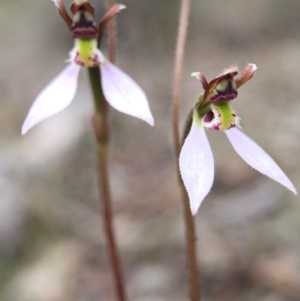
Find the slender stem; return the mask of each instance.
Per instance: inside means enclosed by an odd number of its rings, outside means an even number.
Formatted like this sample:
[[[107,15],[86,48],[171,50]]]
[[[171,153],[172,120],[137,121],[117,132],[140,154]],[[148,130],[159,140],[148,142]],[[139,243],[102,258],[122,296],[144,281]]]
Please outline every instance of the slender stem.
[[[101,72],[99,67],[92,68],[88,68],[91,86],[93,93],[95,110],[96,112],[93,119],[94,130],[97,142],[97,150],[99,170],[99,178],[100,196],[103,202],[103,210],[102,210],[104,226],[107,243],[107,247],[110,258],[114,279],[115,289],[118,301],[125,301],[127,300],[123,274],[121,266],[121,261],[114,233],[112,204],[111,199],[108,169],[108,159],[109,129],[108,122],[109,108],[104,96],[101,84]],[[108,25],[108,57],[111,62],[115,61],[116,38],[115,31],[115,22],[113,18]],[[111,8],[114,4],[114,0],[106,0],[106,5],[107,9]]]
[[[193,301],[201,300],[201,289],[199,279],[199,270],[197,264],[197,237],[194,220],[190,209],[189,198],[183,182],[178,171],[178,176],[183,199],[184,213],[185,220],[186,224],[186,237],[188,253],[189,263],[190,290],[190,299]],[[188,135],[190,131],[192,124],[193,119],[194,109],[192,109],[187,118],[184,129],[183,136],[182,140],[184,141]]]
[[[111,62],[115,62],[116,56],[116,22],[114,18],[108,25],[108,57]],[[107,9],[111,8],[114,4],[115,1],[113,0],[106,0],[106,7]]]
[[[180,145],[179,122],[179,109],[180,87],[181,79],[183,63],[187,32],[189,14],[190,6],[190,0],[181,0],[181,6],[180,10],[179,23],[175,56],[174,74],[173,87],[173,127],[174,145],[176,157],[179,157],[180,149]]]
[[[107,248],[112,268],[116,293],[118,301],[127,301],[121,265],[121,260],[119,254],[114,232],[113,215],[108,170],[108,162],[107,158],[108,154],[109,134],[108,119],[108,106],[102,91],[101,82],[101,74],[99,66],[93,68],[88,68],[89,76],[94,99],[95,109],[95,114],[93,120],[94,131],[96,135],[99,176],[99,180],[100,198],[103,205],[102,216],[107,244]]]
[[[175,56],[174,78],[173,85],[173,126],[174,146],[177,163],[180,153],[181,147],[181,143],[179,131],[179,109],[180,87],[182,70],[186,40],[190,6],[190,0],[181,0],[181,4],[177,40]],[[189,199],[187,193],[180,175],[178,165],[177,166],[177,174],[182,196],[185,226],[188,268],[189,280],[189,296],[191,301],[197,301],[201,300],[199,282],[199,274],[197,264],[197,249],[195,225],[193,217],[190,210]]]
[[[187,254],[188,265],[189,283],[189,296],[191,301],[197,301],[201,300],[201,293],[199,281],[199,274],[197,262],[197,247],[196,232],[194,218],[191,213],[188,195],[185,188],[180,175],[179,176],[179,180],[184,210],[185,230]]]

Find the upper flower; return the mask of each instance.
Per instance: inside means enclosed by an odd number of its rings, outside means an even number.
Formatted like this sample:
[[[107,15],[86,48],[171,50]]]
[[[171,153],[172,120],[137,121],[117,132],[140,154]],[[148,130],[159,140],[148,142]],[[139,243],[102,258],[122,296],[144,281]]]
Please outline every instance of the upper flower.
[[[237,153],[251,166],[255,169],[283,185],[295,194],[297,194],[295,187],[276,163],[263,149],[236,127],[239,127],[240,119],[231,107],[231,101],[237,97],[237,89],[252,78],[257,67],[253,64],[247,64],[241,76],[234,78],[238,73],[236,65],[227,69],[220,75],[208,83],[203,74],[198,72],[191,74],[200,80],[204,89],[204,93],[198,97],[193,114],[193,119],[190,131],[185,140],[180,155],[179,164],[181,175],[189,196],[192,214],[196,214],[203,200],[209,192],[212,186],[214,177],[214,161],[208,140],[205,133],[204,128],[224,131]]]
[[[24,134],[32,127],[41,121],[59,112],[68,106],[73,99],[77,88],[77,83],[80,67],[88,67],[90,68],[99,66],[101,70],[101,82],[103,93],[109,104],[117,110],[121,112],[141,119],[153,126],[154,120],[149,107],[147,98],[144,92],[134,80],[117,67],[108,61],[98,48],[102,38],[106,26],[125,6],[120,4],[116,4],[110,8],[98,25],[94,19],[94,8],[87,0],[74,0],[70,9],[73,15],[71,18],[61,0],[53,0],[57,8],[60,15],[64,20],[68,27],[74,39],[74,47],[70,53],[69,61],[70,65],[54,78],[48,86],[39,94],[31,107],[22,127],[22,134]]]

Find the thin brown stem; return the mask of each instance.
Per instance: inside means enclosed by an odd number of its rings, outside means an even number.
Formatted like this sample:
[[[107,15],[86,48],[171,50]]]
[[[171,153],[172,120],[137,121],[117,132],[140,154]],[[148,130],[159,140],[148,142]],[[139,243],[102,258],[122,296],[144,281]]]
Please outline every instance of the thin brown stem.
[[[108,25],[108,57],[111,62],[115,62],[116,56],[116,22],[114,18]],[[106,8],[107,10],[111,8],[114,5],[115,1],[113,0],[106,0]]]
[[[101,82],[101,75],[99,66],[94,68],[88,68],[90,80],[94,98],[95,112],[93,119],[93,124],[97,145],[98,166],[99,172],[99,186],[100,198],[102,202],[103,208],[101,212],[102,216],[107,244],[107,248],[110,259],[114,279],[115,289],[118,301],[127,301],[120,258],[114,232],[112,203],[111,199],[109,178],[108,171],[108,153],[109,137],[108,114],[108,106],[102,91]]]
[[[115,283],[115,288],[118,300],[119,301],[126,301],[127,299],[123,274],[121,266],[121,261],[117,247],[116,241],[114,236],[113,221],[113,217],[109,187],[109,183],[107,163],[107,154],[109,130],[108,127],[108,120],[109,108],[102,91],[101,80],[101,76],[100,67],[95,68],[89,68],[91,83],[94,93],[95,105],[97,114],[94,123],[94,128],[98,143],[98,154],[99,170],[101,175],[100,184],[100,188],[102,185],[102,195],[106,200],[104,206],[103,214],[108,244],[108,250],[110,257]],[[108,40],[109,52],[108,57],[111,62],[115,62],[116,35],[115,34],[115,22],[113,18],[108,25]],[[114,0],[107,0],[106,3],[107,11],[114,6]]]
[[[197,266],[197,237],[194,220],[190,209],[189,198],[183,182],[179,172],[178,173],[178,177],[183,200],[184,212],[184,216],[186,224],[186,239],[188,259],[189,271],[190,289],[189,294],[190,292],[190,300],[196,301],[197,300],[201,300],[201,290],[199,280],[199,270]],[[184,129],[183,136],[182,140],[184,141],[188,135],[190,131],[192,125],[193,119],[194,109],[192,109],[187,118]]]
[[[180,10],[179,23],[175,56],[175,58],[173,88],[173,127],[174,145],[176,156],[178,159],[180,151],[180,145],[179,122],[179,109],[180,87],[181,79],[183,63],[187,32],[188,23],[190,6],[190,0],[181,0],[181,6]]]
[[[194,218],[191,213],[188,195],[181,178],[179,174],[180,186],[183,204],[184,210],[185,230],[186,244],[187,252],[189,283],[189,296],[191,301],[197,301],[201,300],[200,291],[200,285],[198,280],[199,276],[197,261],[197,241],[195,225]]]
[[[181,0],[181,4],[176,48],[175,59],[173,89],[173,102],[172,106],[173,112],[173,126],[174,146],[176,158],[176,162],[178,162],[181,148],[181,141],[179,131],[179,109],[180,87],[183,63],[186,40],[190,6],[190,0]],[[184,213],[186,243],[189,281],[189,293],[190,301],[198,301],[201,299],[198,279],[199,275],[197,265],[197,249],[195,225],[193,217],[190,210],[189,199],[180,175],[179,170],[178,163],[176,163],[178,180],[180,184]]]

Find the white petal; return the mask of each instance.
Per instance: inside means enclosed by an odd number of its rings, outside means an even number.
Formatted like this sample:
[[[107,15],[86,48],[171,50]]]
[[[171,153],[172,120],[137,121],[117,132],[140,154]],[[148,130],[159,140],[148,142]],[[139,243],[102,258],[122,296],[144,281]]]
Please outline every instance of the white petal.
[[[232,129],[225,131],[233,147],[240,156],[251,166],[258,171],[274,180],[278,182],[287,188],[296,195],[297,192],[294,186],[285,174],[273,159],[257,144],[241,131],[233,127]]]
[[[192,215],[196,214],[203,200],[211,189],[214,177],[214,161],[210,146],[203,127],[194,122],[193,123],[192,128],[183,145],[180,155],[179,164],[181,175],[189,196]]]
[[[144,92],[138,84],[130,77],[121,70],[106,60],[101,66],[101,72],[102,86],[104,94],[107,100],[112,107],[121,112],[138,118],[144,120],[152,126],[154,125],[154,120],[151,112],[149,106],[147,98]]]
[[[22,127],[22,134],[24,134],[32,127],[38,123],[59,112],[66,108],[72,101],[76,93],[77,83],[80,66],[73,64],[71,64],[67,67],[46,86],[40,93],[32,105],[24,123]]]

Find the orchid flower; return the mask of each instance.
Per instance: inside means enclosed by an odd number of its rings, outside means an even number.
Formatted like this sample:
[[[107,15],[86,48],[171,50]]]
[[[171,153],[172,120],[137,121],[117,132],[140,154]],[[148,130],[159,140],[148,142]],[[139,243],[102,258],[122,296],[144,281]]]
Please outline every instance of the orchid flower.
[[[258,171],[283,185],[296,195],[297,191],[289,179],[271,157],[258,145],[241,131],[239,126],[240,120],[236,113],[231,106],[231,101],[237,97],[237,89],[252,78],[257,67],[253,64],[247,64],[242,74],[238,77],[234,78],[238,73],[237,66],[232,66],[224,71],[222,74],[208,83],[203,74],[198,72],[191,74],[201,82],[204,90],[204,94],[198,97],[197,102],[194,108],[192,121],[190,131],[185,140],[180,153],[179,164],[181,175],[189,196],[191,211],[194,216],[196,214],[202,202],[211,189],[214,177],[214,161],[211,149],[205,133],[205,128],[216,131],[224,131],[236,152],[251,166]]]
[[[74,48],[70,53],[69,62],[70,64],[49,83],[40,93],[35,100],[30,109],[22,128],[22,134],[25,134],[31,127],[66,108],[72,101],[76,93],[78,76],[81,67],[87,67],[92,68],[100,65],[101,73],[101,83],[104,95],[107,101],[112,107],[121,112],[141,119],[153,126],[154,120],[149,107],[147,98],[144,92],[134,80],[106,59],[102,53],[98,48],[102,38],[103,32],[106,26],[125,6],[120,4],[112,6],[97,26],[94,17],[94,8],[87,0],[74,0],[71,6],[71,10],[73,18],[70,17],[62,1],[63,0],[53,0],[57,8],[60,15],[64,20],[71,32],[75,42]]]

